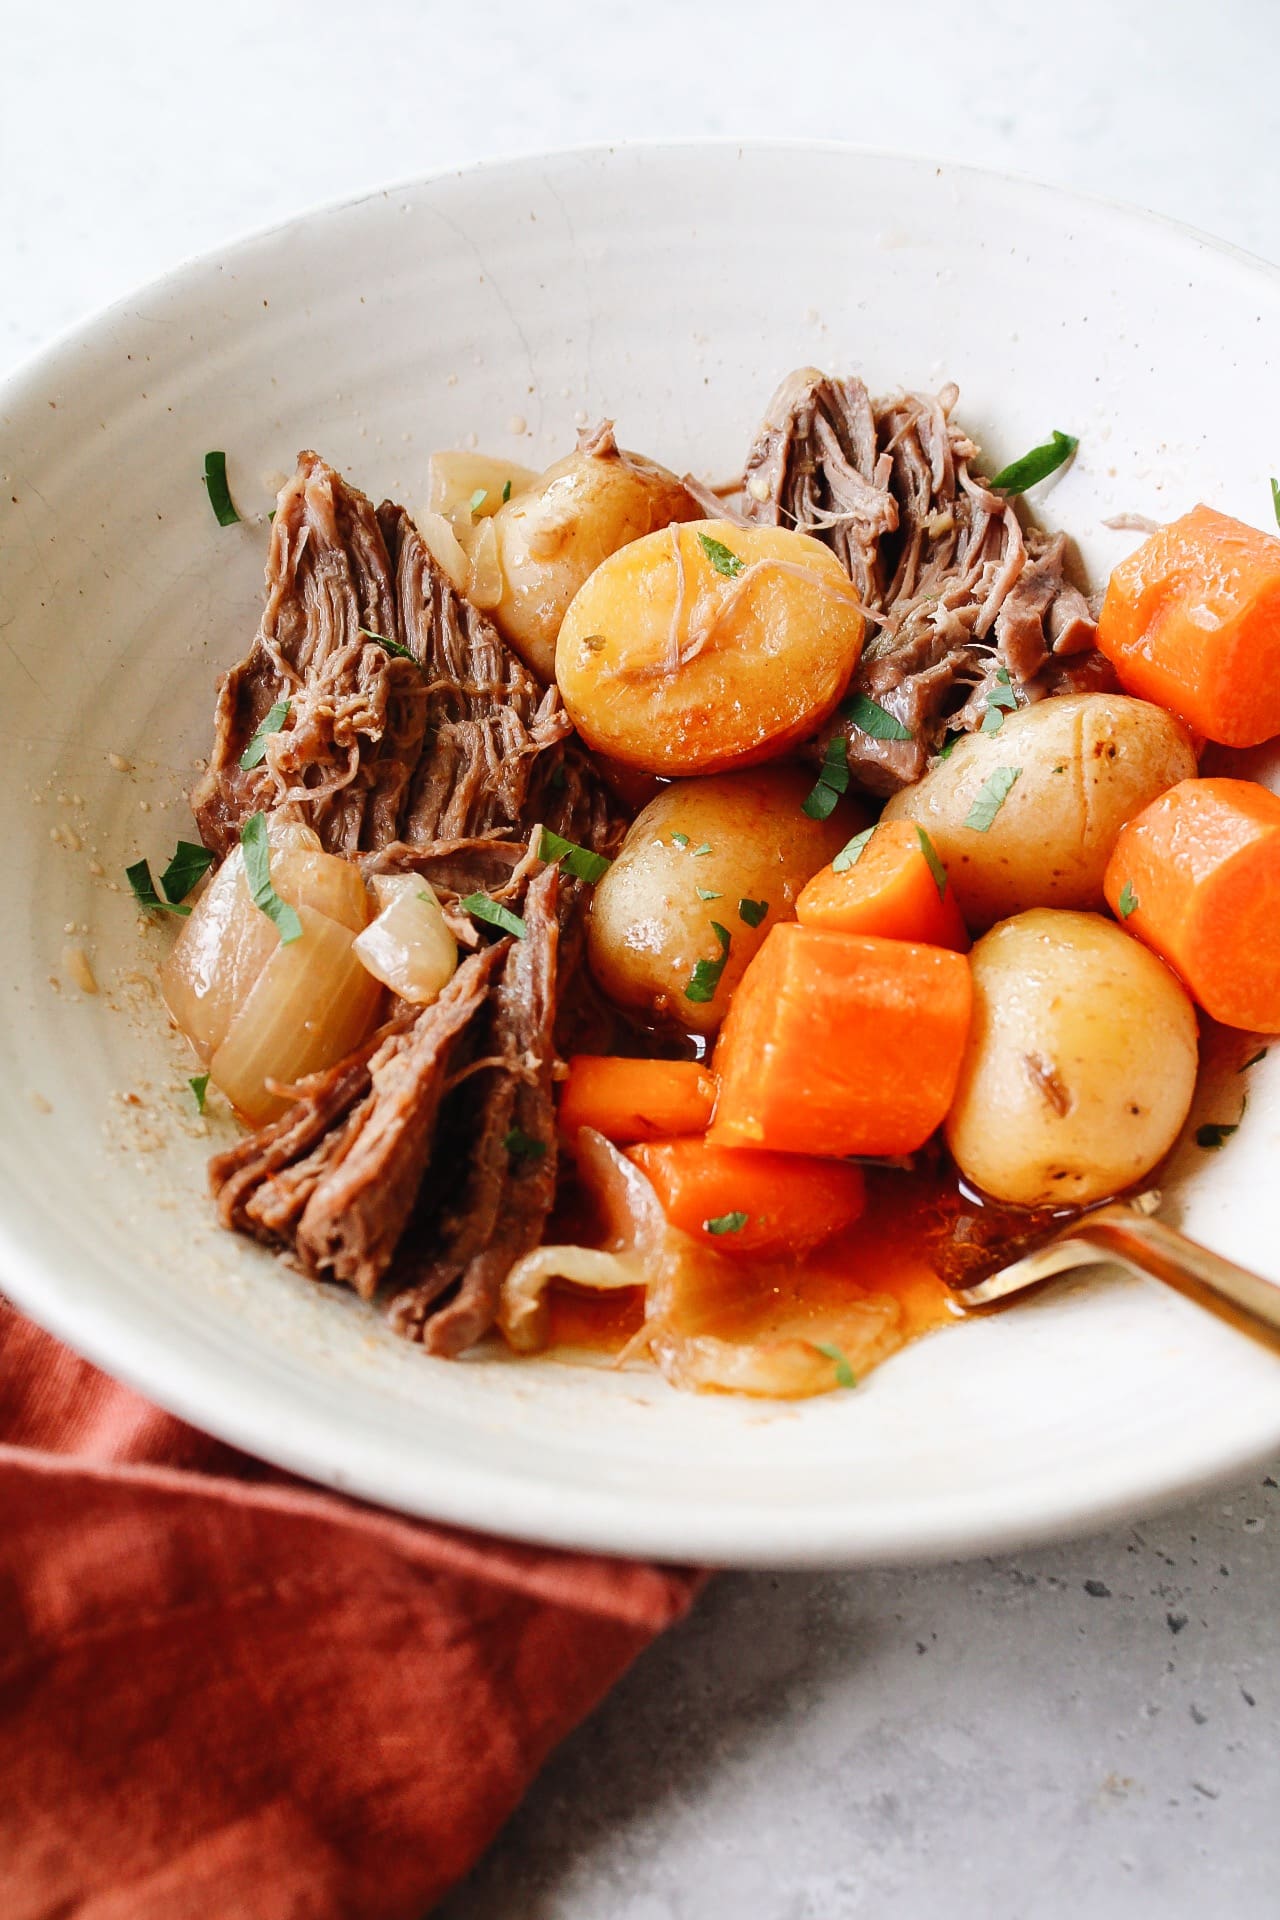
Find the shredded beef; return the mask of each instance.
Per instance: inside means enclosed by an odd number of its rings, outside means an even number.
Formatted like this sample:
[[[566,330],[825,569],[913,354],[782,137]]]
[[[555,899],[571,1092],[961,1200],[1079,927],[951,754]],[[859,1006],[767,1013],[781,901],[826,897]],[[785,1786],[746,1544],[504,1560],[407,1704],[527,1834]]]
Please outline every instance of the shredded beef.
[[[1026,702],[1069,687],[1114,684],[1095,650],[1095,624],[1085,597],[1067,577],[1067,539],[1023,527],[1013,503],[994,493],[972,466],[979,449],[950,419],[958,391],[950,385],[937,395],[901,394],[875,402],[857,378],[838,381],[802,368],[778,388],[745,465],[741,507],[750,522],[797,527],[833,548],[865,604],[872,632],[849,692],[865,694],[893,715],[910,734],[907,740],[878,740],[842,717],[812,746],[819,759],[834,733],[844,733],[850,769],[863,788],[886,795],[919,778],[946,731],[979,728],[1000,673]]]

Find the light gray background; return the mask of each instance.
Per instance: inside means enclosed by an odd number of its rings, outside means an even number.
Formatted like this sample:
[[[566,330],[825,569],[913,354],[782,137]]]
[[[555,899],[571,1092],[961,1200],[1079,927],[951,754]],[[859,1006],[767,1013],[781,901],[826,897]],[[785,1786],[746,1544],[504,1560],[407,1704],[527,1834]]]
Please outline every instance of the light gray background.
[[[1280,1539],[1278,1471],[1177,1513],[1079,1545],[926,1572],[720,1577],[690,1622],[651,1651],[595,1717],[556,1757],[495,1849],[444,1907],[449,1920],[803,1920],[943,1920],[980,1914],[987,1920],[1195,1919],[1220,1907],[1240,1920],[1280,1914],[1280,1819],[1276,1815]],[[0,374],[55,331],[181,258],[317,202],[480,156],[600,139],[697,133],[832,137],[1000,167],[1150,206],[1280,261],[1280,9],[1275,0],[1073,0],[1070,6],[1002,0],[798,7],[755,1],[576,6],[564,0],[359,0],[216,0],[121,0],[38,7],[0,0]],[[1213,406],[1213,395],[1175,394],[1170,407]]]

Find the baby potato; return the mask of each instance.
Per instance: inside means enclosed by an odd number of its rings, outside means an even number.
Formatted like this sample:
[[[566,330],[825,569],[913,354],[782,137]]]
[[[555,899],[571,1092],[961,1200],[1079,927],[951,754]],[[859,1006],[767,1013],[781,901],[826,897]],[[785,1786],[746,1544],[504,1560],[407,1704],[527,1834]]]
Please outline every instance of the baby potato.
[[[557,635],[570,602],[593,570],[619,547],[672,522],[696,517],[699,509],[676,476],[638,455],[617,451],[609,434],[596,451],[576,451],[553,465],[493,513],[492,525],[502,582],[501,597],[490,608],[492,618],[517,653],[546,681],[554,678]]]
[[[827,821],[813,821],[801,810],[813,776],[793,768],[770,768],[671,784],[638,815],[617,858],[594,890],[588,933],[588,953],[593,972],[606,993],[618,1004],[706,1035],[717,1030],[741,974],[773,925],[794,918],[794,901],[809,878],[827,864],[864,821],[850,804],[841,805]],[[718,923],[730,937],[727,957],[712,923]]]
[[[954,885],[957,900],[971,930],[981,930],[1008,915],[1033,907],[1102,908],[1104,870],[1120,827],[1161,792],[1193,774],[1197,764],[1188,733],[1180,722],[1155,705],[1117,693],[1089,693],[1051,697],[1009,714],[998,732],[965,735],[920,781],[893,796],[884,809],[884,819],[908,819],[927,829]],[[1012,772],[1017,774],[989,825],[969,824],[974,808],[993,794],[987,783],[997,776],[997,793]]]
[[[947,1144],[963,1175],[991,1197],[1025,1207],[1065,1207],[1093,1202],[1119,1192],[1149,1173],[1174,1142],[1190,1108],[1197,1070],[1197,1028],[1192,1003],[1180,984],[1158,959],[1111,921],[1090,913],[1037,909],[1004,920],[972,948],[973,1013],[968,1045],[946,1131]]]
[[[709,773],[779,755],[817,729],[836,705],[861,654],[864,625],[854,588],[834,554],[812,538],[781,527],[744,528],[713,520],[665,530],[633,542],[598,567],[567,610],[556,651],[556,675],[570,715],[588,744],[626,763],[666,775]]]

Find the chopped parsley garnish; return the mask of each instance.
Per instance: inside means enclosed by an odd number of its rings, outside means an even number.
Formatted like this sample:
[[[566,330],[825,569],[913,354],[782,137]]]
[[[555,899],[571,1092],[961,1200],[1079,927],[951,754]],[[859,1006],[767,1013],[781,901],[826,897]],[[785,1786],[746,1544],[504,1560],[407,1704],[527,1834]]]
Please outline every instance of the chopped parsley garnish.
[[[406,659],[417,665],[419,664],[410,649],[398,641],[371,630],[361,627],[357,630],[361,636],[372,641],[381,646],[393,657]]]
[[[689,982],[684,991],[686,998],[696,1003],[709,1003],[714,997],[730,952],[731,936],[728,930],[718,922],[712,921],[711,925],[721,948],[720,958],[713,960],[700,959],[696,962]]]
[[[523,919],[500,902],[494,900],[487,894],[477,892],[464,897],[459,902],[460,907],[473,918],[490,924],[518,938],[526,938],[527,926]]]
[[[802,810],[813,820],[826,820],[833,811],[840,797],[848,789],[849,773],[847,762],[847,743],[844,735],[835,735],[828,743],[817,782],[802,804]]]
[[[711,853],[712,849],[710,843],[703,841],[693,852],[691,857],[696,858],[703,857]]]
[[[699,531],[696,537],[711,565],[720,574],[731,579],[743,571],[746,563],[722,542]]]
[[[855,835],[840,851],[832,861],[833,872],[845,872],[855,866],[871,839],[876,829],[872,826]]]
[[[174,852],[160,878],[160,889],[168,903],[173,907],[185,900],[214,863],[214,855],[201,844],[178,840]]]
[[[755,900],[748,898],[741,898],[738,903],[738,912],[741,919],[750,927],[755,928],[759,926],[768,914],[770,904],[765,900]]]
[[[512,491],[512,482],[510,478],[506,478],[501,493],[501,501],[504,505],[510,500]]]
[[[192,909],[173,900],[162,898],[156,891],[148,860],[144,858],[125,868],[125,875],[137,904],[146,910],[168,912],[183,916],[188,915]]]
[[[937,889],[940,899],[945,897],[948,875],[928,833],[924,828],[917,826],[916,830],[921,849]]]
[[[205,1072],[201,1075],[190,1077],[188,1083],[196,1102],[197,1113],[204,1114],[206,1106],[206,1098],[210,1077],[209,1073]]]
[[[1021,767],[1002,767],[995,769],[984,783],[963,823],[966,828],[984,833],[989,830],[1022,771]]]
[[[265,757],[267,739],[282,730],[291,710],[291,702],[287,698],[278,701],[271,707],[251,737],[238,762],[242,770],[250,770],[258,766]]]
[[[1266,1058],[1269,1050],[1266,1046],[1255,1053],[1238,1068],[1237,1072],[1244,1072],[1259,1063]]]
[[[593,885],[604,876],[612,863],[608,858],[543,828],[539,848],[539,856],[545,863],[560,862],[563,872]]]
[[[851,722],[862,732],[875,739],[893,741],[907,741],[914,737],[911,731],[884,707],[864,694],[858,693],[844,701],[839,710],[840,717]]]
[[[748,1224],[749,1214],[743,1211],[732,1211],[722,1215],[706,1219],[702,1223],[704,1231],[712,1235],[722,1235],[738,1233]]]
[[[989,694],[980,731],[989,734],[998,732],[1003,724],[1005,713],[1017,710],[1018,701],[1010,682],[1010,676],[1007,668],[1000,668],[996,676],[997,684]]]
[[[1271,480],[1271,486],[1274,515],[1278,526],[1280,526],[1280,480],[1273,476]]]
[[[1238,1123],[1227,1123],[1207,1122],[1198,1127],[1195,1137],[1197,1147],[1208,1150],[1217,1149],[1223,1146],[1226,1140],[1238,1130]]]
[[[301,920],[294,907],[280,898],[271,882],[269,846],[265,813],[259,811],[248,818],[241,829],[240,842],[244,859],[246,879],[253,904],[273,921],[279,932],[281,943],[288,944],[300,938],[303,931]]]
[[[1126,920],[1137,909],[1139,902],[1135,890],[1131,882],[1126,882],[1119,897],[1118,908],[1121,918]]]
[[[241,518],[231,498],[226,473],[226,455],[222,450],[208,451],[204,457],[204,479],[210,502],[219,525],[223,527],[238,523]]]
[[[940,760],[944,760],[950,757],[958,741],[964,737],[963,730],[949,730],[944,737],[942,744],[937,751],[936,758]]]
[[[674,845],[680,848],[686,848],[689,844],[689,836],[682,832],[672,832],[671,838]]]
[[[705,902],[713,901],[723,897],[721,893],[714,890],[698,887],[696,891],[698,898]]]
[[[1078,446],[1078,438],[1055,430],[1050,441],[1039,445],[1005,467],[989,482],[991,488],[1009,495],[1020,494],[1049,476],[1069,459]]]
[[[819,1342],[811,1342],[816,1351],[832,1361],[835,1367],[835,1377],[837,1386],[844,1388],[856,1388],[856,1377],[847,1357],[841,1348],[833,1343]]]
[[[470,497],[469,504],[469,510],[473,519],[488,497],[487,489],[477,488]]]
[[[547,1149],[545,1142],[532,1137],[517,1126],[513,1126],[504,1137],[503,1147],[513,1159],[531,1161],[541,1160],[545,1156]]]

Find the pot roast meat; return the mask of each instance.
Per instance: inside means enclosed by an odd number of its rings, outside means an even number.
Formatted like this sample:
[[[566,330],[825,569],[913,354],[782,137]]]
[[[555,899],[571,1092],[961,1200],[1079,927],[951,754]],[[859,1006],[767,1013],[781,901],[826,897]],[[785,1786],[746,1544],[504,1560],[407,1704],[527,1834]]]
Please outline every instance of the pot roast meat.
[[[392,1300],[389,1312],[393,1327],[437,1355],[453,1356],[475,1342],[493,1323],[502,1282],[514,1262],[538,1244],[556,1193],[556,1132],[552,1076],[559,945],[558,869],[546,867],[529,885],[524,902],[525,938],[511,943],[487,1011],[488,1026],[476,1061],[454,1096],[463,1111],[471,1158],[458,1204],[447,1211],[435,1238],[435,1252]],[[456,1297],[439,1311],[436,1304],[457,1284]]]
[[[1067,576],[1067,538],[1023,528],[1013,502],[993,492],[972,466],[979,449],[951,419],[958,390],[946,386],[938,395],[902,394],[874,402],[859,379],[836,380],[804,368],[786,379],[773,396],[744,468],[742,510],[753,523],[792,526],[824,542],[839,556],[864,602],[872,634],[848,691],[867,695],[910,731],[909,740],[879,740],[840,718],[813,744],[813,757],[819,761],[834,733],[844,733],[853,778],[868,791],[886,795],[919,778],[948,730],[980,727],[996,677],[1002,670],[1027,701],[1073,686],[1115,685],[1095,650],[1096,628],[1085,597]]]

